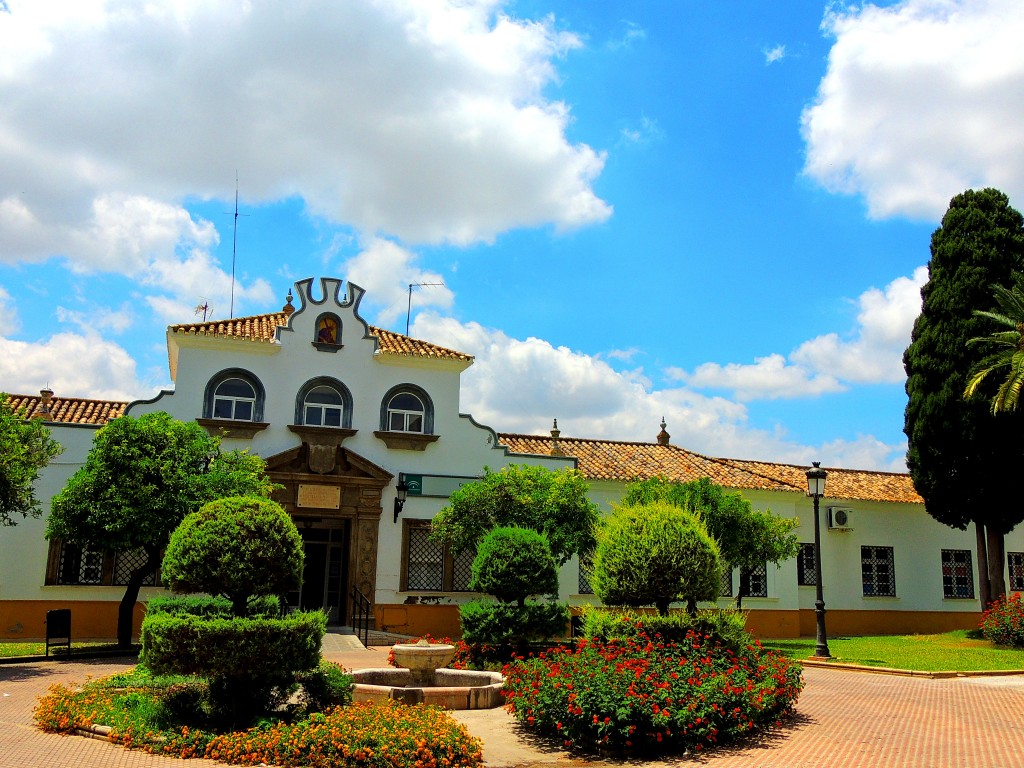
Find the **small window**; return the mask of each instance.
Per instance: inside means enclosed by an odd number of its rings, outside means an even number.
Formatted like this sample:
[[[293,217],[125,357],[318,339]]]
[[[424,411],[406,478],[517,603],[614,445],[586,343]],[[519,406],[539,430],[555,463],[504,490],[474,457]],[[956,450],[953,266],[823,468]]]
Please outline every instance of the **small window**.
[[[733,574],[732,569],[723,569],[721,574],[720,591],[719,596],[724,598],[733,596]]]
[[[220,383],[215,389],[212,418],[245,421],[253,421],[256,403],[256,391],[252,384],[240,378],[229,378]]]
[[[96,549],[64,543],[60,549],[57,583],[67,585],[102,585],[103,579],[104,552]]]
[[[815,548],[813,543],[800,543],[797,558],[798,585],[803,586],[816,586],[815,559]]]
[[[405,536],[404,591],[464,592],[469,591],[472,564],[475,558],[475,548],[466,549],[454,555],[446,546],[430,538],[431,529],[428,521],[405,521]]]
[[[767,572],[767,565],[763,564],[750,569],[744,569],[741,573],[741,578],[747,578],[747,597],[768,597]]]
[[[593,594],[593,589],[588,577],[592,564],[592,558],[579,557],[578,586],[578,594],[582,595]]]
[[[1009,589],[1016,592],[1024,592],[1024,553],[1016,552],[1007,553],[1009,573]]]
[[[332,387],[326,386],[316,386],[306,396],[304,402],[304,424],[316,426],[341,427],[343,418],[343,399],[340,393]]]
[[[133,572],[144,564],[147,556],[144,550],[139,549],[115,553],[114,558],[112,584],[118,586],[127,585]],[[156,569],[155,564],[150,571],[144,576],[142,586],[153,586],[157,585]]]
[[[322,315],[317,322],[317,342],[325,344],[338,344],[340,323],[333,315]]]
[[[894,566],[894,552],[892,547],[872,546],[861,546],[862,585],[864,597],[896,597]]]
[[[972,568],[971,550],[943,550],[941,552],[941,560],[943,591],[943,597],[947,599],[973,599],[975,595]]]
[[[400,432],[423,433],[425,410],[423,403],[416,395],[408,392],[402,392],[392,397],[387,405],[388,431]]]

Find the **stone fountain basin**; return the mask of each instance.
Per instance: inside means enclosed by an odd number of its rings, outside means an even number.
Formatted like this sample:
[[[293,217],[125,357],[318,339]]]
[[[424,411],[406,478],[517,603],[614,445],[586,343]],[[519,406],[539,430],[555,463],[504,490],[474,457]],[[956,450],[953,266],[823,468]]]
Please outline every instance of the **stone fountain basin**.
[[[354,680],[353,697],[355,702],[396,700],[408,704],[429,704],[452,710],[487,709],[501,706],[504,702],[503,686],[504,678],[499,672],[456,670],[443,668],[435,670],[430,686],[414,685],[411,670],[387,667],[355,670],[351,673]]]

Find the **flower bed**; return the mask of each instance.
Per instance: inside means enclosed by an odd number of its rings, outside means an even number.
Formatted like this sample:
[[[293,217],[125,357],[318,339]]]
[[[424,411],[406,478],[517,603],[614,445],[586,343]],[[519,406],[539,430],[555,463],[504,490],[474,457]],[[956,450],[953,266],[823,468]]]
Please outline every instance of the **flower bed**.
[[[70,733],[99,724],[111,726],[110,739],[125,746],[181,758],[204,757],[235,764],[250,765],[263,763],[294,766],[347,766],[363,768],[475,768],[482,763],[482,744],[443,711],[433,707],[410,707],[394,702],[337,707],[293,723],[271,722],[244,731],[216,734],[199,728],[154,726],[159,719],[161,697],[178,687],[114,688],[101,679],[76,689],[56,684],[40,701],[35,710],[36,723],[45,731]]]
[[[799,667],[785,658],[765,650],[755,643],[735,652],[704,635],[690,631],[682,643],[665,643],[645,635],[613,641],[582,640],[573,648],[560,647],[536,657],[506,666],[505,672],[508,707],[522,723],[541,734],[558,739],[565,747],[584,751],[611,750],[634,750],[640,752],[680,752],[688,749],[697,750],[768,727],[794,706],[803,684]]]
[[[988,609],[983,613],[980,627],[984,637],[995,644],[1020,648],[1024,647],[1024,600],[1019,592],[1006,595],[991,603]]]

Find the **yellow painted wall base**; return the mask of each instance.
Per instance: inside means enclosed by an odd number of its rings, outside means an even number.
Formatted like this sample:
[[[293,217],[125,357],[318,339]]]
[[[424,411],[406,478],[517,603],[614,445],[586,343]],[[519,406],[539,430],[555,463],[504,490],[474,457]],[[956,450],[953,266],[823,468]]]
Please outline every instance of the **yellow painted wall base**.
[[[425,605],[379,604],[374,607],[376,626],[381,631],[418,636],[428,634],[436,638],[446,637],[455,638],[461,637],[461,627],[457,605]]]
[[[45,640],[45,615],[48,610],[67,608],[71,610],[72,642],[79,640],[104,640],[117,641],[117,618],[119,603],[112,601],[66,601],[53,600],[49,601],[0,601],[0,639],[23,641]],[[133,620],[133,636],[138,637],[140,625],[145,613],[145,604],[136,603]]]
[[[935,634],[961,629],[976,629],[980,625],[981,613],[970,612],[887,611],[883,610],[861,611],[840,610],[832,611],[826,609],[826,631],[829,636],[846,635],[850,636],[896,634]],[[816,636],[816,615],[813,609],[800,610],[800,636]]]

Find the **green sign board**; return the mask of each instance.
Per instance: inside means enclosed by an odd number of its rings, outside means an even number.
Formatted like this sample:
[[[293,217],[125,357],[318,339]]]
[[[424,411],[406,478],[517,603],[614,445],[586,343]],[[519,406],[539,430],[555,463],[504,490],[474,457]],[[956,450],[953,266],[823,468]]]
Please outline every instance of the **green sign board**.
[[[446,498],[463,485],[477,481],[481,477],[453,476],[421,474],[404,474],[404,480],[408,488],[408,496],[439,497]]]

